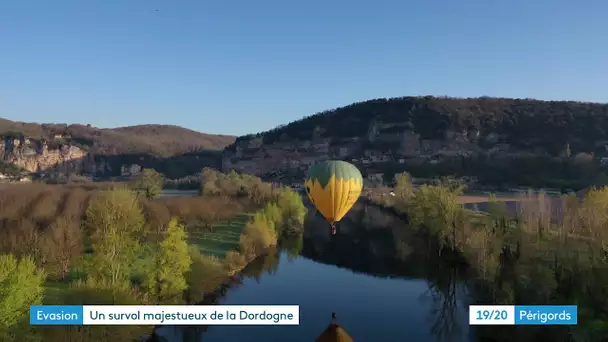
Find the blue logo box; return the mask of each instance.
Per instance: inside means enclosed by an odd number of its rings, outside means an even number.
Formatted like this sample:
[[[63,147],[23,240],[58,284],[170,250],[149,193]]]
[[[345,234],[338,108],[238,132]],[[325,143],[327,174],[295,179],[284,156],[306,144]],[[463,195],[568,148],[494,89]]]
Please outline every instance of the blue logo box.
[[[83,325],[83,306],[48,306],[44,305],[42,306],[30,306],[30,325]]]
[[[538,306],[515,306],[515,325],[577,325],[577,305],[556,306],[540,305]]]

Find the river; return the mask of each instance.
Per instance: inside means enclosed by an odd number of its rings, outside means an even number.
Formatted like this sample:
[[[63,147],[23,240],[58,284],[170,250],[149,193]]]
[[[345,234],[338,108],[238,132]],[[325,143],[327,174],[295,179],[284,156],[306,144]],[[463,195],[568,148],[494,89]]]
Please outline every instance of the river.
[[[212,326],[207,329],[196,329],[180,327],[162,327],[156,331],[170,341],[242,342],[253,341],[292,341],[312,342],[328,326],[332,312],[336,312],[339,322],[356,341],[384,342],[399,341],[470,341],[464,288],[454,270],[445,270],[429,261],[412,257],[398,259],[395,255],[399,249],[394,247],[393,232],[403,225],[399,220],[375,208],[359,206],[341,223],[339,235],[331,237],[326,223],[312,212],[307,220],[305,237],[297,245],[278,250],[256,260],[243,271],[239,282],[229,287],[215,303],[230,305],[300,305],[300,326]]]
[[[422,279],[391,278],[375,276],[321,263],[301,256],[291,260],[284,252],[279,259],[278,270],[272,274],[264,274],[257,280],[253,278],[245,279],[241,285],[228,291],[222,304],[261,305],[296,304],[300,305],[300,326],[214,326],[201,336],[202,341],[218,342],[235,341],[295,341],[307,342],[314,341],[329,323],[331,312],[336,311],[340,323],[356,341],[376,341],[397,342],[409,340],[422,341],[436,341],[437,337],[432,330],[436,300],[428,282]],[[466,335],[467,326],[463,320],[461,327]],[[466,311],[457,316],[466,317]]]

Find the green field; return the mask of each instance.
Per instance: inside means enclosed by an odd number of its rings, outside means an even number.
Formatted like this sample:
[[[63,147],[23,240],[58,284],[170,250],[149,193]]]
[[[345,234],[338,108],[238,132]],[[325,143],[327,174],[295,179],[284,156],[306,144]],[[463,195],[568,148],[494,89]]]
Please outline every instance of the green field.
[[[211,231],[193,232],[189,234],[189,243],[198,246],[202,254],[214,256],[221,258],[225,257],[226,253],[233,250],[238,250],[241,233],[242,233],[246,224],[252,216],[248,214],[240,214],[230,221],[219,222],[213,225]]]
[[[69,283],[64,283],[57,281],[47,281],[45,285],[43,304],[48,305],[57,305],[61,304],[61,299],[64,293],[69,287]]]

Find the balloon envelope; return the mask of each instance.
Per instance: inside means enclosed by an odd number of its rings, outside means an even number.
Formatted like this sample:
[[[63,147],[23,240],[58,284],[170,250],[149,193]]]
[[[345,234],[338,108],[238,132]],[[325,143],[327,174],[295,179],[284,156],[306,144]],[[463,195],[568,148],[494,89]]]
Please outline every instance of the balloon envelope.
[[[343,328],[337,325],[331,324],[317,339],[315,342],[353,342],[353,340]]]
[[[320,213],[324,216],[326,220],[332,224],[341,220],[352,207],[360,195],[363,187],[363,179],[359,170],[352,164],[342,161],[326,161],[310,167],[304,185],[308,196]]]

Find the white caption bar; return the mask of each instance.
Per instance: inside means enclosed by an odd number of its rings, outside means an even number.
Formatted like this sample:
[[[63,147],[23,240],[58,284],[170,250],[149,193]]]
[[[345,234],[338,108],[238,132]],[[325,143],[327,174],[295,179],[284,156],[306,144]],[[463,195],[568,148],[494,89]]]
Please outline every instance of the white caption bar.
[[[108,305],[100,306],[85,306],[83,308],[83,325],[299,325],[299,305],[285,306],[223,306],[219,305],[203,306],[112,306]]]

